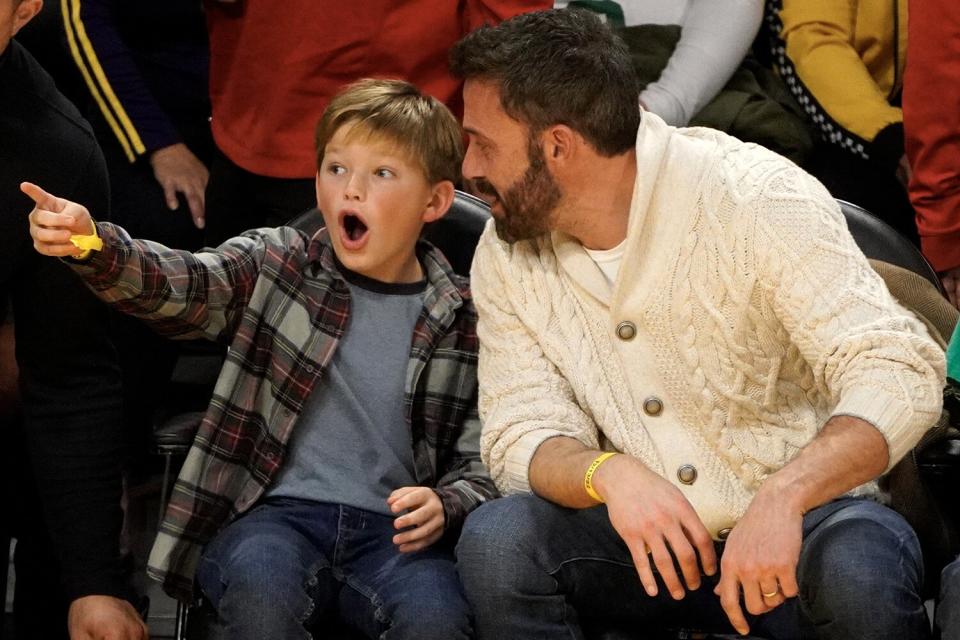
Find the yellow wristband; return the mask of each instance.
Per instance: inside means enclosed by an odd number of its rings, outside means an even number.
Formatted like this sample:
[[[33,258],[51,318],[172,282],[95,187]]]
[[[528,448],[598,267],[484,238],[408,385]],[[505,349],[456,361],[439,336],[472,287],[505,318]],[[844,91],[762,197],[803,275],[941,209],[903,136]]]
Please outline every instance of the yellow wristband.
[[[583,483],[584,488],[588,495],[598,502],[603,503],[603,499],[596,491],[593,486],[592,481],[593,476],[602,463],[611,457],[617,454],[617,452],[606,452],[595,458],[589,466],[584,476]]]
[[[101,251],[103,247],[103,240],[98,236],[95,222],[91,219],[92,234],[88,235],[71,235],[70,241],[74,246],[83,251],[81,255],[76,257],[76,259],[86,259],[89,255],[90,251]]]

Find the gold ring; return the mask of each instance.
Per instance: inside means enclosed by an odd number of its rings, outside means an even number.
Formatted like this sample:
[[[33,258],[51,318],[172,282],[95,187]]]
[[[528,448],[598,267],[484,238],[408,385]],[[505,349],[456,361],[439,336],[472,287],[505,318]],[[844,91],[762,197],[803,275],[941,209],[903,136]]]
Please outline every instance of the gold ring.
[[[776,596],[779,592],[779,588],[776,589],[776,590],[770,593],[763,593],[762,591],[762,596],[765,598],[771,598]]]

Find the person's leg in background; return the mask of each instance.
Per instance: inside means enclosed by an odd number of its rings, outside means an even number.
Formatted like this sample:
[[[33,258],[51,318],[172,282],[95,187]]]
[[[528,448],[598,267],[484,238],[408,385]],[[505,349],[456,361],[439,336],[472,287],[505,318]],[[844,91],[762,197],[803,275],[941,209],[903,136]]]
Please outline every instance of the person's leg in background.
[[[67,613],[69,604],[61,588],[61,573],[44,520],[29,458],[23,454],[26,448],[21,432],[22,424],[8,421],[4,426],[5,454],[5,504],[13,506],[5,519],[12,530],[16,543],[14,557],[15,580],[14,595],[14,627],[16,640],[67,640]]]

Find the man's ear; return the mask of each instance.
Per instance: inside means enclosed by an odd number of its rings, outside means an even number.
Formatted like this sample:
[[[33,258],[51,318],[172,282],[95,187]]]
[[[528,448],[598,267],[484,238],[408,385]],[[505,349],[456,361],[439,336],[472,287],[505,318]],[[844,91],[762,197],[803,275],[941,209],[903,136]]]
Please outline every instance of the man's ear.
[[[43,0],[23,0],[16,8],[14,12],[12,28],[12,35],[16,35],[20,29],[24,26],[34,17],[39,13],[43,6]]]
[[[433,222],[440,219],[446,214],[453,202],[455,194],[455,189],[453,183],[448,180],[443,180],[433,185],[431,192],[431,198],[421,217],[422,221],[425,223]]]
[[[553,166],[557,163],[567,163],[575,156],[580,138],[570,127],[564,125],[554,125],[545,129],[540,136],[540,141],[545,159],[547,164]]]

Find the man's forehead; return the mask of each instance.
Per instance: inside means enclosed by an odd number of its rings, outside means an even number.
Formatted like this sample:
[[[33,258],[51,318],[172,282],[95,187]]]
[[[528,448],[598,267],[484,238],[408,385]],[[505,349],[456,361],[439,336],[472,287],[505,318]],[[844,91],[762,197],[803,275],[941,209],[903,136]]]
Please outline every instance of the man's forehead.
[[[498,83],[492,80],[480,79],[470,79],[465,82],[463,91],[464,99],[464,107],[463,128],[467,133],[486,137],[494,137],[499,133],[503,133],[502,129],[511,125],[520,128],[526,128],[523,124],[508,114],[503,108],[500,96],[500,88]]]

